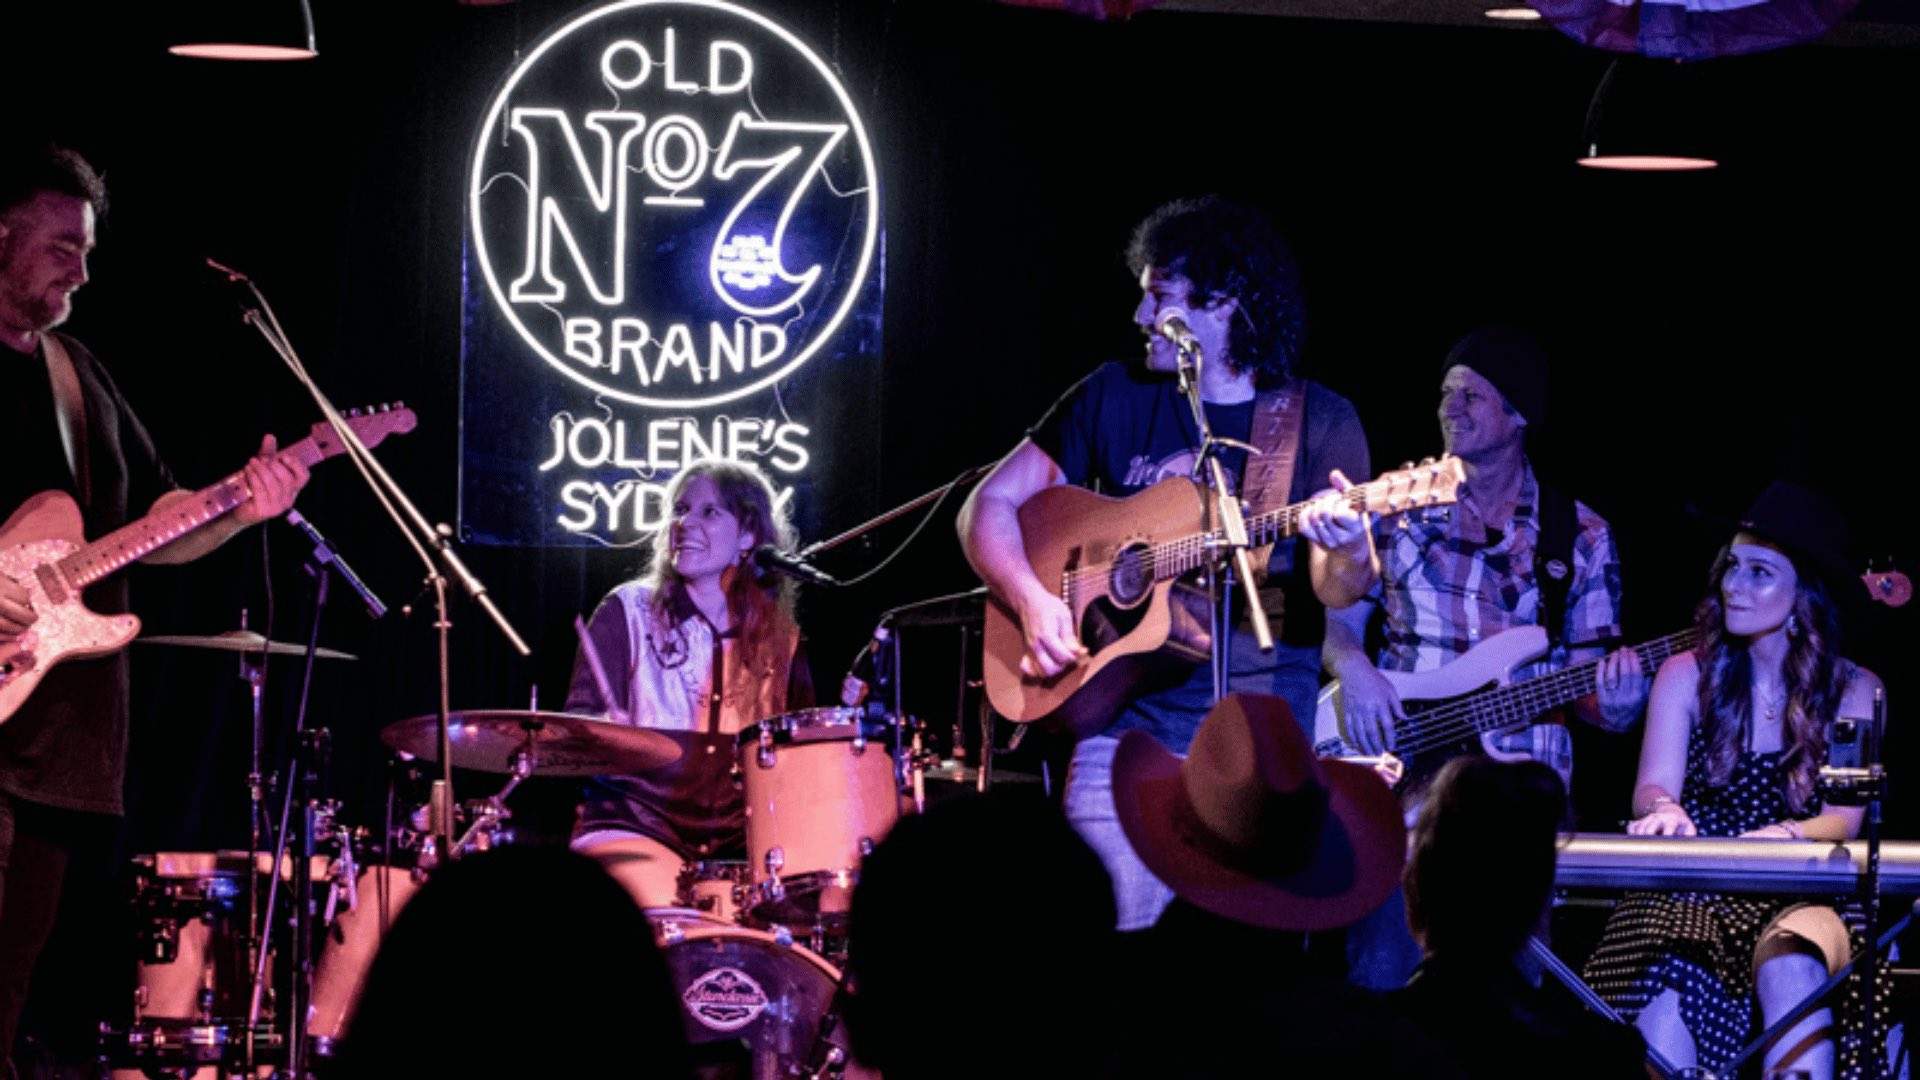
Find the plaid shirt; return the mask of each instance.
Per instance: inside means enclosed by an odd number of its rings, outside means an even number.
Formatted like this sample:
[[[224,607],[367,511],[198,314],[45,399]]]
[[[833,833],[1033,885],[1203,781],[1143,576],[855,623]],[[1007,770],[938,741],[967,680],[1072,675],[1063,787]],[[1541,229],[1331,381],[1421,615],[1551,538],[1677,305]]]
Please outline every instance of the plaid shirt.
[[[1377,665],[1384,670],[1414,672],[1435,670],[1480,642],[1506,629],[1538,624],[1540,592],[1535,581],[1535,548],[1538,541],[1538,487],[1529,462],[1524,470],[1513,516],[1504,530],[1485,526],[1462,499],[1460,503],[1380,520],[1375,526],[1383,573],[1373,596],[1384,608],[1386,644]],[[1548,658],[1514,675],[1521,679],[1561,668],[1569,661],[1569,645],[1583,659],[1621,638],[1619,560],[1605,520],[1576,502],[1577,525],[1564,627]],[[1503,751],[1522,753],[1550,766],[1570,780],[1572,764],[1571,734],[1560,724],[1537,724],[1498,735],[1493,741]]]

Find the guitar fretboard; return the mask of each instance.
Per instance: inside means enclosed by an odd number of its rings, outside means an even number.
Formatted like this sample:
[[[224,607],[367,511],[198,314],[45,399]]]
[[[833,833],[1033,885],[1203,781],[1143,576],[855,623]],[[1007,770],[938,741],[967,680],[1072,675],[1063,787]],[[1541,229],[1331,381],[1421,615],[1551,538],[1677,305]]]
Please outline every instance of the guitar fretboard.
[[[1600,659],[1577,664],[1549,674],[1443,702],[1410,715],[1399,729],[1402,744],[1424,745],[1430,737],[1477,735],[1528,722],[1544,713],[1596,692]],[[1644,671],[1650,673],[1672,655],[1690,649],[1698,640],[1697,630],[1687,629],[1632,647]]]
[[[158,514],[151,514],[103,536],[58,562],[60,573],[73,588],[81,589],[110,575],[153,552],[227,515],[252,498],[241,471],[235,473]],[[280,451],[279,459],[296,459],[310,467],[326,457],[311,436]]]
[[[1152,560],[1154,580],[1162,580],[1189,572],[1207,564],[1214,556],[1217,532],[1203,532],[1154,546],[1147,553]],[[1268,545],[1298,534],[1301,516],[1311,502],[1301,502],[1251,516],[1245,520],[1250,541],[1257,546]],[[1345,492],[1345,502],[1357,512],[1367,507],[1367,489],[1363,485]]]

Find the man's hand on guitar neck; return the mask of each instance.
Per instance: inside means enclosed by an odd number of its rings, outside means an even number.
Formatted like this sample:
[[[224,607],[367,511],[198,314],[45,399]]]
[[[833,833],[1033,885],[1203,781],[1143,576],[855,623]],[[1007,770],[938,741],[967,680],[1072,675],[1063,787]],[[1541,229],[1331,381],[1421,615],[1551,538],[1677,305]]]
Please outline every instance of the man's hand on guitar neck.
[[[1371,516],[1351,507],[1345,495],[1354,485],[1336,468],[1329,476],[1331,486],[1315,495],[1300,517],[1300,532],[1310,541],[1309,562],[1312,588],[1323,605],[1332,608],[1345,608],[1363,599],[1377,581],[1378,569],[1371,533]]]
[[[276,439],[270,434],[263,437],[259,452],[248,461],[243,471],[243,477],[251,497],[226,517],[180,540],[159,549],[144,561],[153,563],[176,564],[192,561],[210,552],[244,529],[285,514],[309,479],[309,469],[295,457],[279,455]],[[165,495],[153,505],[156,510],[171,499],[193,497],[191,492],[180,491]]]
[[[0,644],[10,643],[25,633],[37,619],[37,614],[32,607],[27,589],[6,575],[0,573]]]
[[[1646,705],[1652,681],[1651,674],[1645,670],[1633,648],[1625,647],[1608,654],[1597,669],[1593,715],[1585,718],[1606,730],[1619,732],[1631,729],[1638,721]]]
[[[252,498],[234,510],[234,518],[244,527],[263,522],[283,515],[292,507],[299,492],[309,481],[309,469],[293,456],[279,457],[276,438],[268,433],[263,437],[259,451],[245,466],[245,478]]]

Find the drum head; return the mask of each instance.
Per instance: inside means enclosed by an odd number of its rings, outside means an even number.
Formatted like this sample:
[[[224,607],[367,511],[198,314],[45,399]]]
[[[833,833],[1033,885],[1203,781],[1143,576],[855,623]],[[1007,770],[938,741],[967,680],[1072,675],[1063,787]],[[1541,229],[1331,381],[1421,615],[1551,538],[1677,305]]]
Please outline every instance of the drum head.
[[[806,948],[781,944],[772,933],[702,921],[698,924],[679,923],[676,933],[663,934],[663,947],[674,986],[682,1004],[686,1036],[700,1061],[716,1063],[734,1058],[778,1066],[778,1071],[764,1075],[791,1075],[824,1055],[829,1044],[821,1041],[822,1026],[833,1006],[839,972]],[[838,1045],[842,1039],[836,1023],[831,1041]]]
[[[743,728],[737,735],[737,746],[749,746],[758,742],[763,728],[768,730],[775,746],[816,741],[851,740],[858,734],[871,742],[891,740],[895,723],[887,716],[871,717],[863,707],[822,707],[805,709],[775,716]]]

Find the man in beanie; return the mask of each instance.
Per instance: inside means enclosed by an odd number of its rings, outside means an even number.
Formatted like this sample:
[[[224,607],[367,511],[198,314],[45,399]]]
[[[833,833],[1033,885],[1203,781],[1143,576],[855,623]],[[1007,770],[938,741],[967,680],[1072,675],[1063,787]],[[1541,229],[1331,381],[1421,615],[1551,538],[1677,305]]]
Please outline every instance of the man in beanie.
[[[1406,716],[1397,693],[1375,668],[1404,672],[1433,671],[1497,633],[1521,626],[1541,626],[1551,638],[1551,653],[1524,678],[1601,656],[1621,640],[1619,560],[1607,524],[1598,514],[1538,480],[1524,448],[1526,435],[1546,422],[1546,357],[1534,339],[1517,329],[1492,325],[1471,332],[1454,346],[1443,363],[1439,421],[1447,451],[1462,458],[1467,478],[1456,506],[1408,514],[1375,524],[1377,583],[1366,600],[1329,614],[1323,663],[1341,683],[1345,734],[1351,748],[1369,756],[1392,750],[1395,721]],[[1402,983],[1418,958],[1394,900],[1351,937],[1357,982],[1383,990]],[[1573,709],[1584,720],[1615,732],[1634,725],[1646,701],[1649,679],[1630,650],[1621,649],[1603,661],[1598,694]],[[1572,736],[1562,724],[1520,725],[1490,738],[1495,750],[1545,763],[1571,782]],[[1377,610],[1384,619],[1384,650],[1369,658],[1364,647],[1368,625]]]

